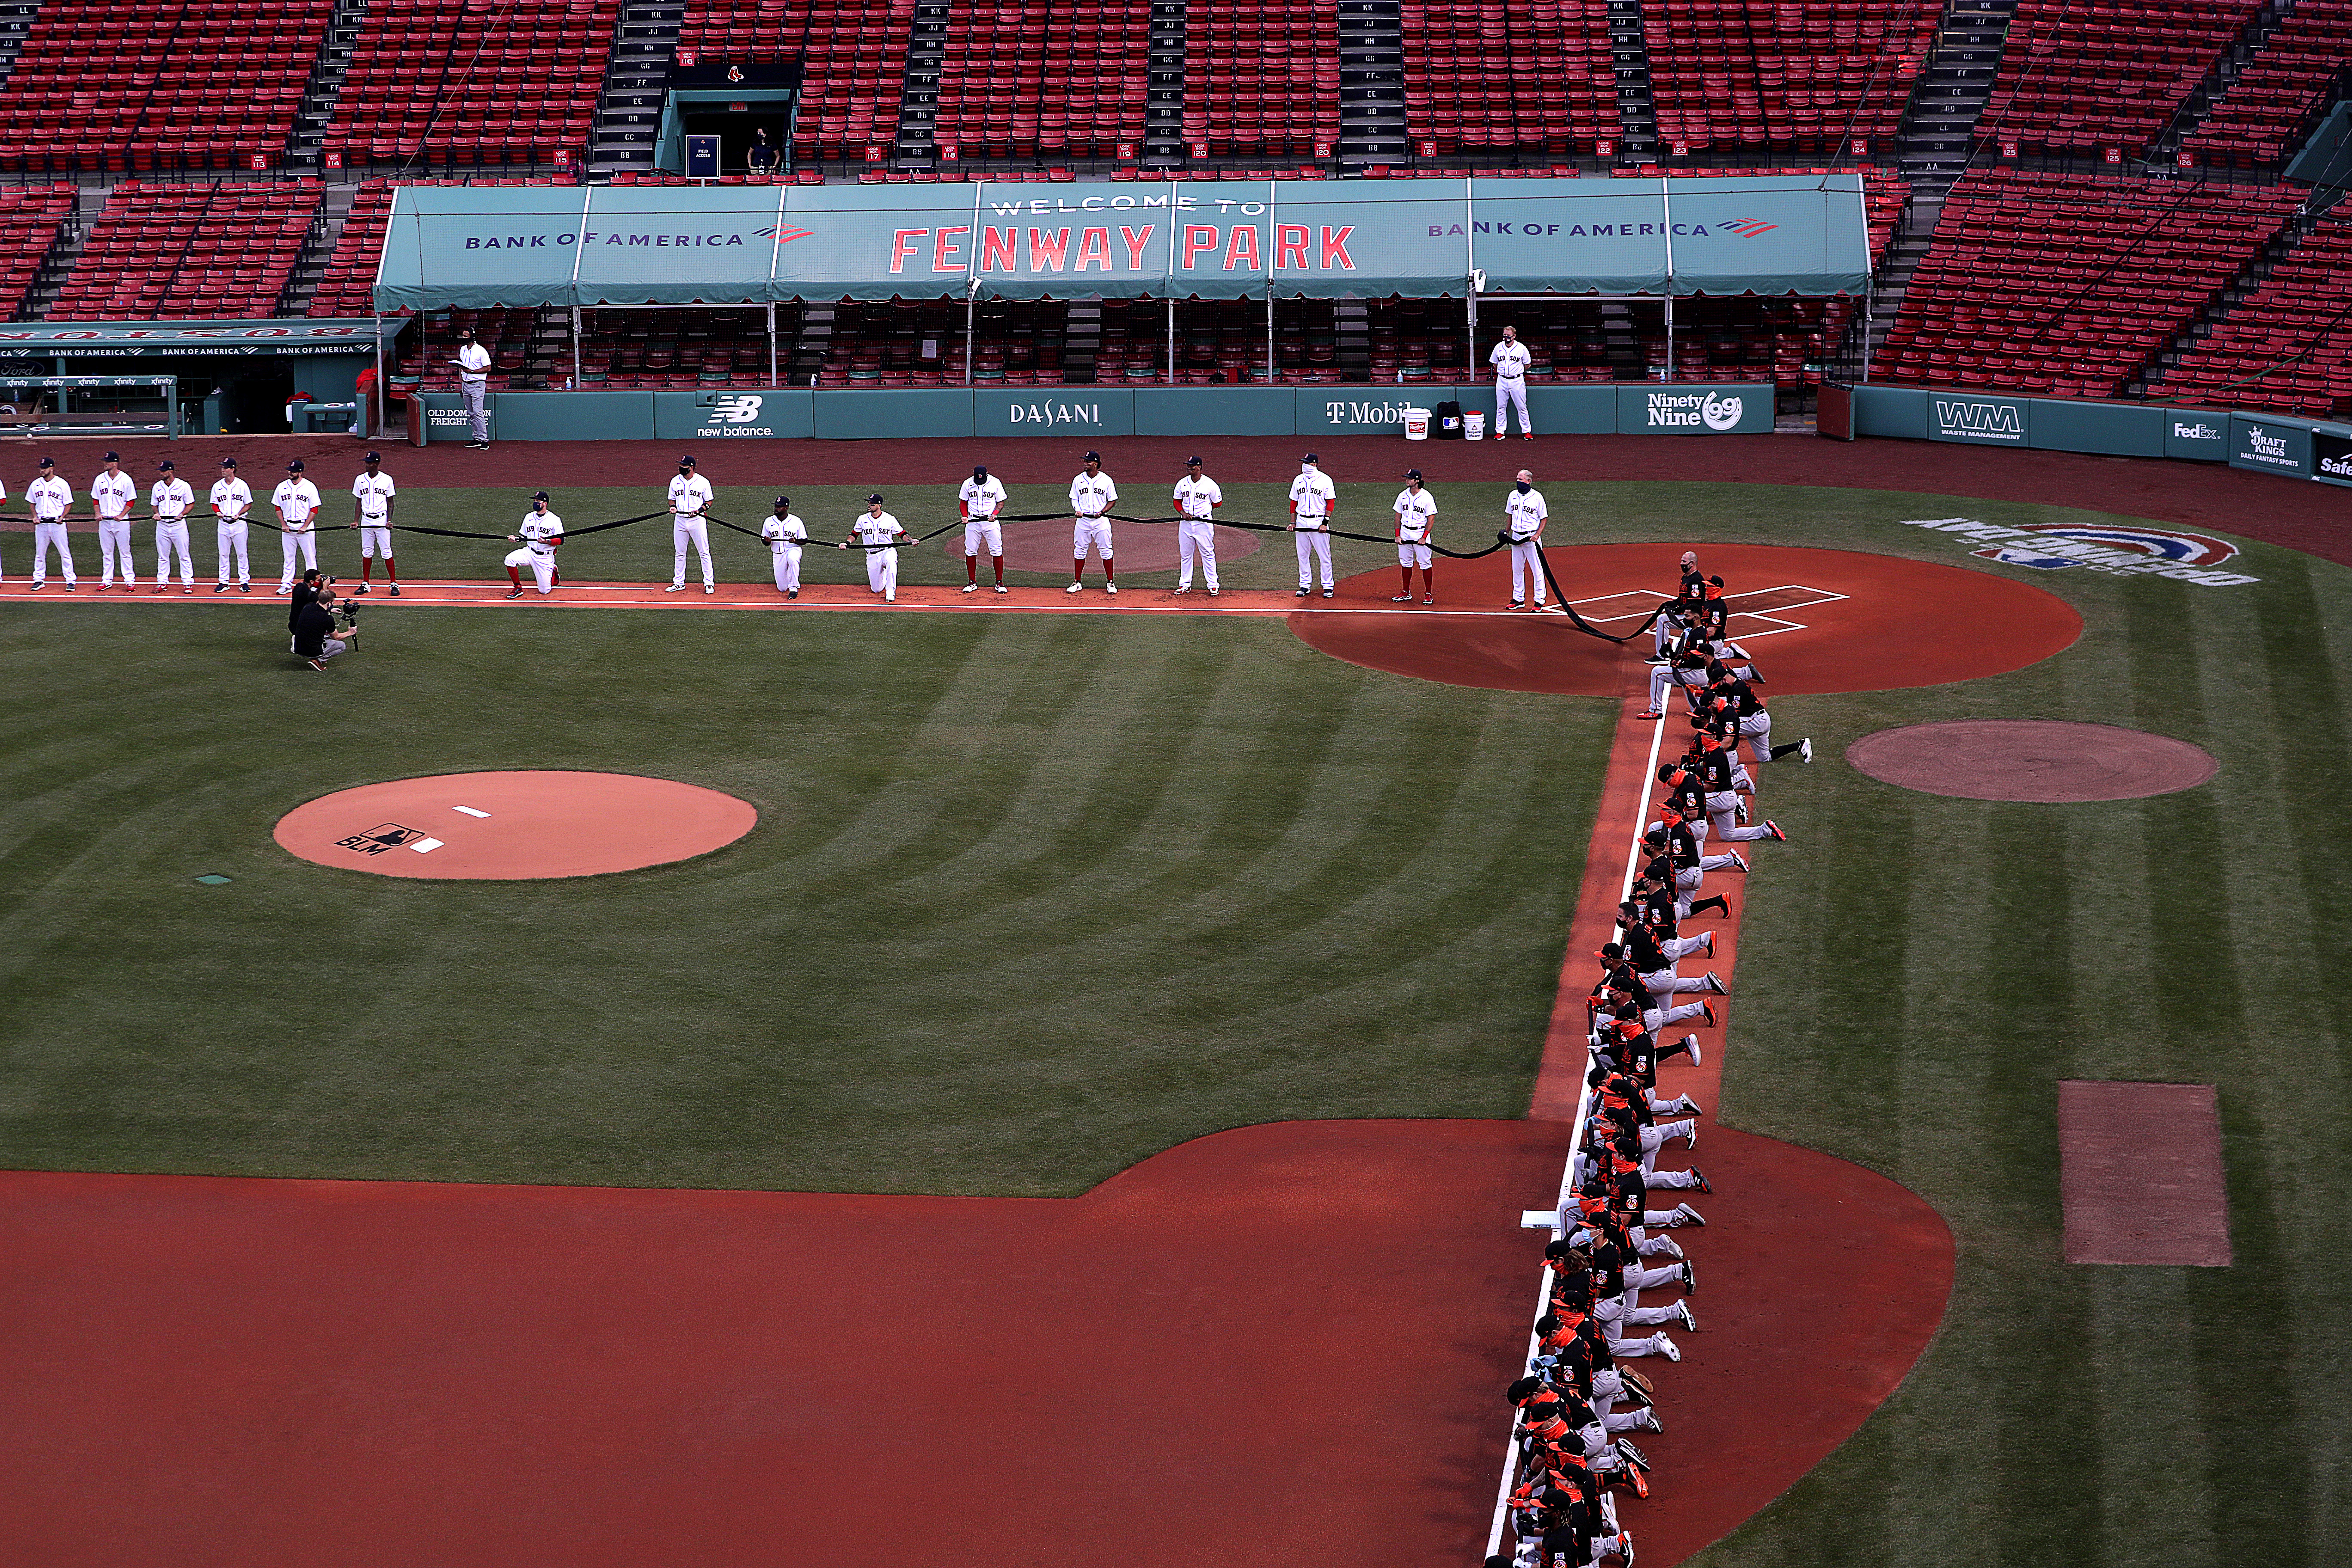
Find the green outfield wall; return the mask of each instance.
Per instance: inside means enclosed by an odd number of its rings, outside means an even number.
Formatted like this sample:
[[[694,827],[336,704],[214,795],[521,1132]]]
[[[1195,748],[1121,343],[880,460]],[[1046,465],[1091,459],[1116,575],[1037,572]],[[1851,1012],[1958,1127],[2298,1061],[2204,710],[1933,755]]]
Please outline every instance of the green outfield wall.
[[[1907,388],[1862,384],[1850,387],[1853,435],[2122,456],[2161,457],[2227,463],[2233,467],[2340,485],[2352,484],[2352,425],[2248,412],[2146,404],[2126,404],[2034,397],[1963,388]]]
[[[1407,411],[1449,401],[1492,414],[1492,385],[1352,386],[1160,388],[1080,386],[866,390],[721,388],[704,391],[596,391],[497,393],[489,398],[493,440],[891,438],[1102,436],[1301,436],[1402,433]],[[1768,434],[1773,427],[1774,388],[1765,383],[1679,383],[1536,387],[1529,391],[1530,411],[1538,430],[1561,434]],[[464,440],[468,433],[462,402],[455,394],[421,394],[426,439]]]

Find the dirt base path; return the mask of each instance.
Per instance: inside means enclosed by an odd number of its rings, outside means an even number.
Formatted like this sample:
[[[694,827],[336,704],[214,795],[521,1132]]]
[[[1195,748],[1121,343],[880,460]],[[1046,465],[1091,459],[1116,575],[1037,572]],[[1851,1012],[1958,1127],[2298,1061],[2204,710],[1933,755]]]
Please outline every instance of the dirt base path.
[[[352,1568],[805,1564],[889,1568],[912,1561],[1090,1568],[1114,1542],[1121,1563],[1415,1567],[1464,1560],[1483,1536],[1536,1243],[1516,1214],[1558,1181],[1559,1128],[1541,1122],[1369,1122],[1257,1126],[1179,1146],[1068,1202],[26,1174],[0,1175],[1,1298],[16,1372],[0,1388],[0,1426],[40,1436],[0,1478],[11,1561],[58,1568],[331,1563]],[[1644,1563],[1718,1534],[1794,1479],[1877,1404],[1915,1350],[1901,1283],[1935,1264],[1941,1226],[1898,1188],[1851,1165],[1769,1142],[1713,1133],[1722,1218],[1699,1237],[1706,1331],[1660,1379],[1674,1426],[1652,1446],[1662,1485],[1638,1513]]]

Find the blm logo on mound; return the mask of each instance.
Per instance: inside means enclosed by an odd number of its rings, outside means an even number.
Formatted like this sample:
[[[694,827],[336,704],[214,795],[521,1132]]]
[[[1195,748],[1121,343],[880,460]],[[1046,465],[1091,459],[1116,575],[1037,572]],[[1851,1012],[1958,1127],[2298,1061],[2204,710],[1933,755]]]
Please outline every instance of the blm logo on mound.
[[[337,840],[337,846],[364,856],[372,857],[424,839],[424,831],[394,823],[383,823],[361,833]]]

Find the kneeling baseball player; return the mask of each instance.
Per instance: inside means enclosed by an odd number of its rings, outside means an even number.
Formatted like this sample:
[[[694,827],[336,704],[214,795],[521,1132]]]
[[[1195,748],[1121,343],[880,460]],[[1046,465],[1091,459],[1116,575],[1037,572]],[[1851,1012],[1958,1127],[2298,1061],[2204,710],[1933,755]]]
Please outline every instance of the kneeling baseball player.
[[[549,510],[549,493],[541,489],[534,494],[531,510],[523,519],[518,533],[508,535],[509,541],[521,545],[504,559],[513,586],[506,598],[520,598],[524,593],[519,569],[527,565],[533,571],[538,591],[542,595],[550,595],[558,577],[555,552],[562,539],[562,519]]]

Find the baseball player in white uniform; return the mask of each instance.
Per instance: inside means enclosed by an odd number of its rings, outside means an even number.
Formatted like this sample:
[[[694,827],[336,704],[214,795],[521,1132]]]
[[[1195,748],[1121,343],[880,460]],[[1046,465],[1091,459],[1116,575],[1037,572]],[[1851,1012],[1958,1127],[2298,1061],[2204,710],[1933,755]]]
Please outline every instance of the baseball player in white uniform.
[[[1532,472],[1524,468],[1517,472],[1513,491],[1506,500],[1507,531],[1510,539],[1511,609],[1525,608],[1522,585],[1523,574],[1532,582],[1533,607],[1539,612],[1545,608],[1547,589],[1541,555],[1541,534],[1549,515],[1543,496],[1532,487]]]
[[[287,464],[287,478],[275,488],[270,500],[279,518],[283,565],[279,595],[291,594],[298,553],[305,569],[317,567],[316,516],[322,500],[315,486],[303,476],[304,462],[297,458]]]
[[[865,549],[870,591],[880,594],[887,603],[894,603],[898,563],[896,544],[908,536],[897,519],[883,509],[883,496],[877,491],[868,496],[868,510],[856,519],[850,536],[837,547],[846,549],[851,542],[860,543]]]
[[[1213,513],[1223,501],[1221,488],[1204,474],[1201,457],[1188,458],[1185,475],[1174,487],[1173,499],[1182,521],[1179,524],[1180,581],[1175,592],[1182,595],[1191,592],[1196,554],[1199,558],[1208,596],[1218,596],[1220,588],[1215,554]]]
[[[697,472],[695,459],[689,456],[680,458],[677,474],[670,479],[667,493],[668,510],[673,517],[674,572],[668,593],[685,591],[688,546],[690,541],[698,551],[706,594],[715,594],[715,577],[705,514],[714,497],[710,482]]]
[[[458,368],[461,393],[468,416],[470,439],[467,445],[475,449],[489,448],[487,405],[488,374],[492,364],[492,355],[477,342],[472,330],[464,330],[460,335],[460,348],[453,363]]]
[[[776,496],[772,514],[761,523],[761,536],[771,548],[776,588],[790,599],[797,599],[800,590],[803,552],[807,531],[802,520],[791,513],[788,495]]]
[[[364,470],[355,478],[352,491],[354,500],[352,526],[360,531],[363,578],[355,592],[368,594],[374,556],[380,552],[386,567],[390,595],[400,596],[391,536],[391,520],[395,506],[396,488],[391,475],[381,470],[381,454],[372,450],[366,455]]]
[[[508,536],[509,541],[521,546],[504,558],[512,586],[507,599],[523,596],[519,569],[528,565],[533,572],[540,595],[551,595],[557,576],[556,550],[562,539],[562,519],[549,510],[549,493],[541,489],[533,494],[531,510],[527,512],[516,533]]]
[[[99,592],[110,588],[119,555],[126,591],[135,590],[136,579],[132,552],[131,512],[137,498],[137,482],[121,469],[117,452],[107,452],[104,469],[92,481],[90,493],[97,518],[101,557],[101,580]]]
[[[1003,581],[1003,546],[999,515],[1008,498],[1002,481],[990,476],[984,466],[974,466],[971,478],[962,482],[959,491],[959,509],[965,521],[964,542],[968,578],[963,593],[977,592],[977,560],[980,547],[984,543],[993,564],[995,592],[1007,593]]]
[[[226,592],[230,584],[230,561],[233,554],[237,567],[237,585],[241,593],[250,593],[247,515],[254,501],[248,486],[237,475],[236,458],[225,458],[220,462],[221,476],[209,489],[209,503],[216,521],[216,540],[219,564],[216,594]]]
[[[1111,527],[1106,513],[1118,498],[1115,482],[1100,469],[1099,454],[1091,450],[1085,455],[1085,468],[1074,479],[1068,490],[1074,516],[1074,558],[1073,581],[1065,591],[1074,595],[1083,590],[1083,568],[1090,543],[1096,548],[1104,571],[1107,595],[1117,595]]]
[[[1423,488],[1422,471],[1416,468],[1408,470],[1405,489],[1400,492],[1393,504],[1402,583],[1400,595],[1392,596],[1392,603],[1411,602],[1412,574],[1416,564],[1422,573],[1424,591],[1423,603],[1433,605],[1433,556],[1430,546],[1433,537],[1433,525],[1438,508],[1433,495]]]
[[[174,550],[178,554],[184,594],[194,595],[194,568],[187,519],[195,500],[192,488],[177,477],[173,461],[166,459],[158,465],[161,477],[151,488],[150,502],[155,527],[155,541],[158,563],[154,575],[154,594],[167,592]]]
[[[1496,374],[1496,407],[1493,440],[1506,439],[1508,410],[1515,406],[1517,410],[1523,439],[1533,439],[1526,396],[1526,374],[1531,357],[1528,349],[1517,341],[1515,327],[1507,326],[1502,329],[1502,338],[1490,353],[1489,363]]]
[[[1311,451],[1304,456],[1301,473],[1294,479],[1289,490],[1290,529],[1295,535],[1300,581],[1296,596],[1306,598],[1313,586],[1311,563],[1319,562],[1323,598],[1334,597],[1335,584],[1330,551],[1329,529],[1336,511],[1336,485],[1317,467],[1318,455]]]
[[[53,459],[43,458],[38,463],[38,476],[27,489],[26,498],[35,515],[32,590],[38,592],[46,584],[47,556],[52,546],[60,559],[67,592],[76,591],[79,578],[71,557],[65,519],[74,499],[69,484],[56,475]]]

